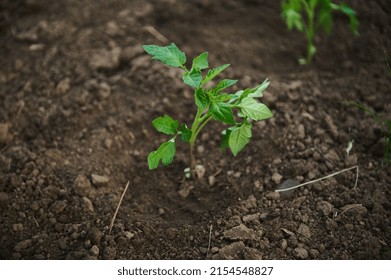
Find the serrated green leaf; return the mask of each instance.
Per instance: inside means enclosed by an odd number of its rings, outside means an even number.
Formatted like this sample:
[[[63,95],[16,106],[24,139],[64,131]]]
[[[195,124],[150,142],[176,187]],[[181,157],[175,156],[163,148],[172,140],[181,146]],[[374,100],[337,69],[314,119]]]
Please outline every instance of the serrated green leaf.
[[[164,117],[159,117],[152,121],[153,126],[160,132],[162,133],[169,134],[176,134],[179,125],[178,121],[177,121],[173,119],[169,116],[167,115],[162,116]]]
[[[151,45],[144,45],[143,47],[146,52],[151,55],[152,55],[152,59],[158,60],[165,64],[169,66],[176,67],[181,67],[186,62],[186,58],[185,53],[184,53],[173,43],[170,44],[170,45],[162,47],[163,46]]]
[[[295,28],[300,31],[302,31],[304,30],[304,26],[303,19],[300,13],[290,8],[289,8],[285,10],[284,10],[282,14],[283,18],[285,21],[287,25],[289,30],[291,30],[294,28]]]
[[[201,54],[200,55],[193,59],[192,65],[192,69],[194,69],[194,68],[202,70],[207,68],[209,67],[208,62],[208,52],[205,52]]]
[[[198,107],[202,110],[203,110],[208,107],[210,102],[207,94],[203,89],[199,88],[195,90],[195,102]]]
[[[185,72],[183,75],[183,82],[188,85],[192,87],[196,88],[200,87],[202,80],[202,75],[200,70],[196,68],[192,68],[190,72]]]
[[[189,142],[190,138],[191,138],[192,132],[185,124],[183,124],[180,130],[181,132],[181,137],[182,141],[187,142]]]
[[[219,103],[212,103],[210,111],[212,115],[212,117],[216,120],[218,120],[228,124],[235,124],[233,113],[230,105],[226,103],[222,102],[217,102]]]
[[[209,70],[206,75],[203,81],[202,80],[202,85],[203,85],[210,81],[220,73],[226,69],[226,68],[230,66],[230,64],[225,64],[213,69],[211,69]]]
[[[229,148],[229,138],[232,131],[235,127],[231,127],[222,131],[221,135],[221,139],[220,148],[223,149]]]
[[[156,151],[151,152],[148,156],[148,161],[149,169],[156,169],[159,165],[160,160],[164,165],[168,165],[172,162],[175,155],[176,149],[175,143],[174,140],[170,140],[170,141],[162,143]]]
[[[272,113],[266,105],[258,102],[254,98],[250,97],[245,97],[238,106],[243,114],[249,118],[258,121],[256,120],[261,120],[266,119],[272,117]]]
[[[229,136],[228,144],[234,156],[236,156],[250,141],[251,136],[252,138],[252,133],[251,129],[252,127],[251,123],[247,122],[243,122],[240,126],[233,128]]]
[[[218,92],[219,92],[233,85],[239,81],[237,80],[228,79],[225,79],[221,80],[215,88],[215,91]]]
[[[263,91],[267,89],[270,83],[271,82],[267,79],[265,79],[261,84],[251,90],[251,91],[248,95],[248,97],[258,98],[263,97]]]

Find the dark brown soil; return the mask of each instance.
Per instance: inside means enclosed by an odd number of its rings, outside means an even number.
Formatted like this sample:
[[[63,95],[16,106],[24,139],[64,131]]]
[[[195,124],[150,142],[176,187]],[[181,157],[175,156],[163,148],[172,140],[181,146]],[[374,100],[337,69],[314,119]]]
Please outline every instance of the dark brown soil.
[[[356,100],[391,118],[391,78],[386,66],[384,52],[391,54],[391,4],[386,0],[347,2],[357,11],[360,22],[360,37],[352,36],[345,17],[336,15],[332,35],[316,37],[318,52],[312,65],[299,67],[296,60],[306,48],[302,33],[288,32],[280,16],[279,1],[250,0],[244,1],[222,0],[164,0],[60,1],[26,0],[22,1],[4,1],[0,8],[0,258],[5,259],[391,259],[391,168],[383,162],[384,141],[373,121],[358,109],[341,105],[340,100]],[[178,145],[176,158],[171,166],[150,171],[146,162],[147,155],[165,139],[152,128],[151,120],[166,113],[189,124],[195,112],[191,90],[181,83],[179,72],[152,60],[142,51],[141,44],[166,44],[174,42],[191,57],[208,50],[211,65],[232,64],[224,76],[241,79],[238,87],[253,87],[268,77],[272,82],[263,100],[274,112],[274,118],[256,125],[251,143],[236,157],[219,149],[221,124],[207,126],[197,143],[197,161],[207,169],[202,181],[183,181],[183,170],[187,165],[187,145]],[[359,167],[358,186],[354,188],[356,172],[352,170],[314,184],[308,185],[288,194],[273,191],[287,180],[306,182],[355,165]],[[129,186],[110,234],[110,223],[124,188],[129,180]],[[192,189],[186,198],[177,193],[187,188]],[[353,149],[347,155],[346,146],[354,139]]]

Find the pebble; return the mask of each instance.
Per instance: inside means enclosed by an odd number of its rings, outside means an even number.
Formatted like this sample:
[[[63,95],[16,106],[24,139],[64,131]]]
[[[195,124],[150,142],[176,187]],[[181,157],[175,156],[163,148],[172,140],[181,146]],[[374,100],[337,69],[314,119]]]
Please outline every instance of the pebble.
[[[299,234],[307,238],[310,238],[311,237],[311,233],[310,229],[307,225],[303,224],[301,224],[298,229],[297,232]]]
[[[257,206],[257,202],[256,198],[252,195],[250,195],[244,202],[243,200],[243,205],[246,209],[250,209],[258,207]]]
[[[334,206],[330,203],[326,201],[321,201],[317,203],[317,210],[321,211],[325,216],[328,216],[334,212]]]
[[[58,215],[60,213],[65,209],[67,205],[66,201],[57,201],[55,202],[54,202],[50,209],[53,214]]]
[[[12,224],[12,227],[13,231],[18,232],[23,231],[24,227],[22,223],[18,223],[16,224]]]
[[[260,235],[252,229],[250,229],[243,224],[239,224],[241,225],[232,228],[228,230],[224,231],[223,236],[228,239],[233,240],[258,240],[260,237]]]
[[[208,182],[210,187],[211,185],[211,187],[215,184],[216,180],[215,176],[212,175],[208,177]]]
[[[288,243],[286,239],[282,239],[280,242],[280,248],[284,251],[287,249],[288,245]]]
[[[194,190],[194,186],[189,184],[183,184],[183,185],[179,191],[178,192],[179,196],[183,199],[184,199],[189,196],[190,193],[193,188]]]
[[[84,211],[87,211],[92,213],[93,212],[94,212],[93,204],[92,204],[91,200],[86,197],[84,197],[82,198],[83,206]]]
[[[97,257],[99,255],[99,251],[100,251],[98,246],[97,245],[93,245],[90,250],[91,255]]]
[[[306,196],[302,196],[300,197],[299,197],[292,202],[292,207],[296,209],[299,209],[304,201],[306,200]]]
[[[266,194],[265,197],[269,200],[276,200],[280,199],[281,196],[279,192],[270,192]]]
[[[195,169],[196,173],[198,179],[202,179],[204,176],[206,172],[206,170],[204,166],[202,165],[196,165]]]
[[[120,61],[121,49],[120,47],[116,47],[111,50],[103,49],[96,51],[93,55],[92,53],[91,65],[94,69],[99,70],[112,70],[116,69],[119,65]]]
[[[75,191],[76,194],[82,196],[86,196],[90,193],[91,189],[91,184],[87,177],[83,175],[78,175],[74,181],[74,185]]]
[[[219,253],[214,255],[213,258],[213,259],[217,259],[221,260],[222,259],[227,260],[240,259],[242,258],[242,254],[245,247],[244,243],[242,241],[238,241],[224,247],[220,248]]]
[[[19,252],[25,249],[26,249],[31,246],[32,242],[32,240],[31,239],[27,239],[22,241],[21,241],[14,247],[14,251]]]
[[[106,99],[110,96],[111,92],[111,88],[110,85],[104,82],[103,82],[99,84],[99,88],[98,93],[99,97],[101,100]]]
[[[281,175],[277,172],[273,174],[272,177],[272,181],[277,184],[280,184],[283,177],[282,175]]]
[[[100,187],[107,185],[109,181],[109,179],[108,177],[95,174],[92,174],[91,177],[92,182],[95,186]]]
[[[67,77],[62,80],[57,84],[56,89],[57,93],[62,95],[68,92],[71,86],[71,82],[70,78]]]
[[[305,128],[303,124],[299,124],[297,128],[298,136],[299,139],[304,139],[306,135],[305,132]]]
[[[307,259],[308,257],[308,251],[304,248],[295,248],[293,251],[294,258],[295,257],[299,259]]]

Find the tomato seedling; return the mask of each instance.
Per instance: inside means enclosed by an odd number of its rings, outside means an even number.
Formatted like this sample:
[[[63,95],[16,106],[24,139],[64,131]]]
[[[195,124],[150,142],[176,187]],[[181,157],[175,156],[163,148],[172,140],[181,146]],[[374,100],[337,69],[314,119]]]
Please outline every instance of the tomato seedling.
[[[284,0],[282,4],[282,16],[286,23],[289,30],[296,29],[305,34],[307,41],[307,53],[305,58],[298,59],[300,64],[307,64],[311,63],[313,57],[317,51],[314,42],[314,37],[318,29],[322,28],[326,34],[330,33],[333,21],[332,12],[339,11],[348,16],[351,30],[354,34],[358,35],[358,22],[355,11],[346,4],[337,4],[333,3],[329,0]]]
[[[166,115],[157,118],[152,121],[153,126],[160,132],[165,134],[170,135],[170,140],[162,143],[159,148],[148,155],[148,164],[150,169],[158,168],[160,160],[165,165],[170,164],[173,160],[176,150],[176,141],[178,137],[183,141],[189,143],[189,158],[191,171],[194,172],[195,168],[194,147],[197,137],[206,124],[212,120],[224,123],[231,126],[223,131],[221,146],[223,148],[229,148],[235,156],[248,144],[252,135],[252,121],[259,121],[272,117],[272,113],[266,105],[258,101],[263,96],[263,92],[268,86],[270,82],[266,79],[264,82],[253,88],[241,90],[234,93],[227,93],[226,89],[236,84],[238,80],[228,79],[222,79],[212,87],[209,82],[231,65],[225,64],[209,70],[208,53],[204,52],[193,59],[190,70],[186,66],[186,55],[173,43],[167,46],[145,45],[143,47],[146,52],[152,56],[152,59],[157,60],[168,66],[179,68],[183,70],[183,82],[194,89],[194,99],[197,109],[194,119],[190,127],[185,124],[181,124],[170,116]],[[234,116],[234,111],[237,111],[237,117]]]

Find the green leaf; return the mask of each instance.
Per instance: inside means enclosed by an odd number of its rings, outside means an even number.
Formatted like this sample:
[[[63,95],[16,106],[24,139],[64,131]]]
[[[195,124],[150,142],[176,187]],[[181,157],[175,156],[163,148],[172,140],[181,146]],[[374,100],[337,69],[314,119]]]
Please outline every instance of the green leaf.
[[[261,84],[251,89],[249,89],[241,90],[235,93],[232,98],[232,102],[234,102],[238,103],[245,98],[248,97],[258,98],[263,97],[263,91],[269,86],[270,82],[268,79],[265,79]]]
[[[241,124],[241,125],[234,128],[231,132],[229,136],[229,146],[234,156],[236,156],[250,141],[251,136],[252,138],[252,133],[251,129],[252,127],[251,123],[250,123],[246,121]]]
[[[328,7],[326,6],[321,7],[319,11],[319,15],[318,18],[317,23],[322,27],[326,34],[330,34],[330,32],[332,24],[332,17],[330,5]]]
[[[202,75],[200,70],[196,68],[192,68],[190,72],[185,72],[183,75],[183,79],[184,83],[190,86],[195,88],[199,88],[201,84],[202,80]]]
[[[144,45],[143,47],[146,52],[151,55],[152,55],[152,59],[158,60],[165,64],[169,66],[176,67],[180,67],[186,62],[186,58],[185,53],[179,50],[179,48],[173,43],[170,44],[170,45],[162,47],[161,46],[153,45]]]
[[[221,136],[222,134],[220,148],[223,149],[229,148],[229,139],[231,132],[235,127],[232,127],[228,128],[222,131]]]
[[[169,116],[167,115],[162,116],[164,117],[159,117],[152,121],[153,126],[160,132],[162,133],[169,134],[176,134],[179,125],[178,121],[177,121],[173,119]]]
[[[304,26],[303,19],[300,13],[290,8],[289,8],[285,10],[284,10],[282,14],[283,18],[285,21],[287,25],[289,30],[291,30],[294,28],[295,28],[300,31],[302,31],[304,30]]]
[[[201,54],[200,55],[193,59],[192,65],[192,69],[194,68],[202,70],[207,68],[209,67],[208,62],[208,52],[205,52]]]
[[[222,80],[218,83],[218,84],[215,89],[217,93],[218,92],[219,92],[233,85],[239,81],[237,80],[228,79],[224,79]]]
[[[208,107],[210,102],[207,94],[203,89],[199,88],[195,90],[195,102],[198,107],[202,110],[203,110]]]
[[[213,69],[211,69],[209,70],[206,75],[203,81],[202,80],[202,85],[203,85],[210,81],[220,73],[226,69],[226,68],[230,66],[230,64],[225,64]]]
[[[255,99],[251,97],[247,97],[242,100],[242,101],[238,106],[243,114],[251,119],[256,120],[261,120],[266,119],[272,117],[272,113],[266,105],[258,102]]]
[[[216,120],[218,120],[228,124],[235,124],[233,113],[230,105],[226,103],[222,102],[217,102],[219,103],[212,103],[210,111],[211,111],[212,117]]]
[[[183,124],[180,130],[182,133],[181,132],[181,137],[182,141],[187,142],[189,142],[190,138],[191,138],[192,132],[185,124]]]
[[[160,160],[164,165],[168,165],[172,162],[175,155],[176,149],[175,143],[173,139],[170,140],[170,141],[162,143],[159,148],[155,151],[151,152],[148,156],[148,161],[149,169],[156,169],[159,165]]]

